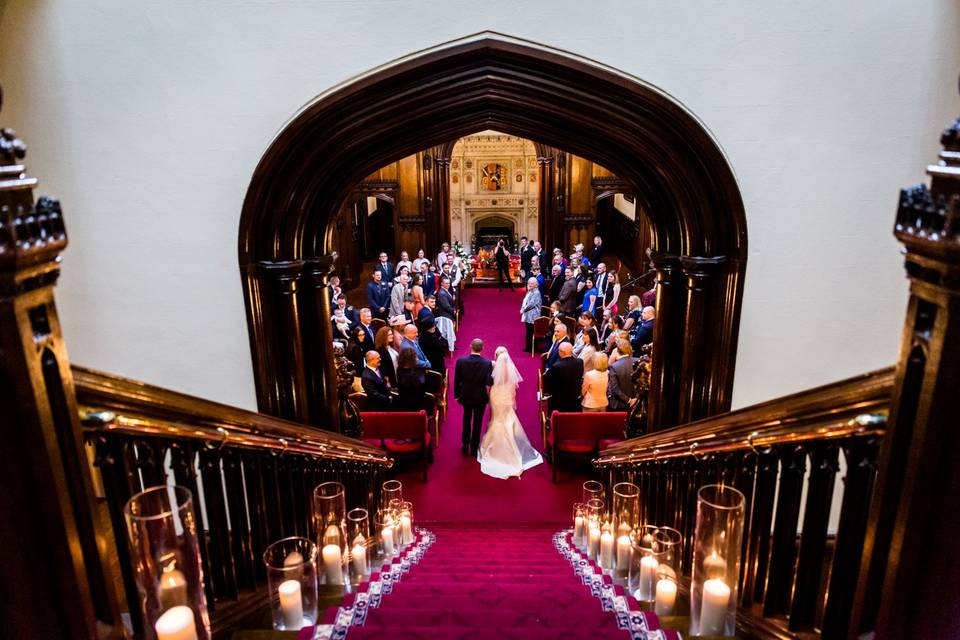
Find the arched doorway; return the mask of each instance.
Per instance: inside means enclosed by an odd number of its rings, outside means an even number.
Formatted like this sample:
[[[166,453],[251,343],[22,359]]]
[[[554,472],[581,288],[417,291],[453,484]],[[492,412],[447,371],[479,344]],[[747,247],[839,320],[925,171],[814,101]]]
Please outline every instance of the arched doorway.
[[[477,131],[491,129],[536,140],[539,149],[562,148],[605,165],[628,183],[652,226],[658,287],[651,417],[654,427],[667,426],[729,408],[746,258],[746,225],[742,199],[731,169],[719,145],[694,115],[661,89],[589,60],[496,34],[484,33],[406,57],[325,93],[300,110],[275,139],[256,168],[244,202],[239,233],[239,261],[243,279],[259,406],[262,411],[331,428],[336,428],[336,391],[330,352],[329,306],[323,290],[330,263],[327,225],[356,184],[381,165]],[[540,164],[563,163],[564,154],[545,154]],[[563,193],[543,196],[562,199]]]

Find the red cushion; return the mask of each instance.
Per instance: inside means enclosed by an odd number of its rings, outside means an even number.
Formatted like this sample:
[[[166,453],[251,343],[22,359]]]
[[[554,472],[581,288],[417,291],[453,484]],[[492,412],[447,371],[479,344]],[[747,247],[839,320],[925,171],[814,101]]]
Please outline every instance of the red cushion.
[[[394,453],[410,453],[422,451],[424,448],[424,442],[419,439],[414,440],[408,439],[387,439],[383,441],[385,449],[389,452]],[[431,436],[428,431],[425,436],[426,447],[429,447],[431,442]]]
[[[572,453],[590,453],[594,451],[596,446],[596,441],[591,439],[564,439],[557,442],[557,450]],[[548,444],[553,446],[553,432],[548,432]]]
[[[623,441],[621,437],[620,439],[603,439],[599,440],[599,448],[602,450]]]
[[[366,439],[366,438],[362,440],[369,445],[383,448],[384,444],[383,440],[379,439]]]

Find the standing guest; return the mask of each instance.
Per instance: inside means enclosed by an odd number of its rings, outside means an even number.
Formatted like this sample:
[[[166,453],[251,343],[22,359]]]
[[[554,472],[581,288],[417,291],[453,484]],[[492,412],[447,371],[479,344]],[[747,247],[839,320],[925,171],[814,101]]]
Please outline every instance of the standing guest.
[[[615,270],[609,273],[609,283],[605,292],[604,303],[606,309],[610,310],[612,315],[617,315],[618,309],[618,302],[621,291],[621,286],[619,282],[619,275]]]
[[[582,386],[583,412],[601,412],[606,411],[609,402],[607,397],[608,385],[608,360],[606,354],[601,353],[596,355],[594,369],[584,373]]]
[[[573,269],[567,268],[564,273],[564,281],[557,298],[560,304],[561,309],[565,315],[573,316],[576,305],[577,283],[574,277]]]
[[[568,342],[559,344],[558,353],[558,361],[543,374],[543,384],[544,392],[549,395],[548,404],[548,412],[558,411],[563,412],[580,412],[581,406],[582,381],[584,374],[582,361],[572,355],[572,345]]]
[[[429,267],[430,260],[425,257],[425,253],[423,249],[418,249],[417,257],[413,260],[412,267],[413,272],[422,272],[421,267],[422,263],[427,263]]]
[[[599,264],[603,259],[604,251],[601,237],[598,235],[593,238],[593,248],[590,254],[589,259],[592,264]]]
[[[362,308],[359,313],[359,317],[356,326],[359,343],[363,354],[376,348],[375,343],[375,333],[371,325],[372,316],[370,308]]]
[[[404,348],[409,348],[414,350],[417,356],[417,363],[425,369],[430,367],[430,363],[420,346],[418,341],[419,331],[417,327],[413,322],[405,326],[403,330],[403,339],[400,346],[401,353]]]
[[[560,293],[565,280],[563,274],[563,268],[560,264],[556,263],[552,266],[551,273],[551,280],[548,292],[548,298],[552,301],[558,301]]]
[[[510,255],[506,247],[503,239],[500,239],[496,245],[495,254],[495,262],[497,267],[499,280],[498,291],[502,291],[505,283],[509,286],[511,292],[513,292],[514,288],[510,273]]]
[[[594,278],[588,275],[585,279],[585,284],[582,305],[582,313],[593,315],[598,304],[598,290],[595,284]]]
[[[563,314],[557,301],[550,302],[550,317],[553,323],[558,321],[562,322]]]
[[[367,292],[368,304],[374,317],[376,317],[386,321],[389,315],[391,287],[383,281],[383,273],[377,269],[372,272],[372,280],[367,286]]]
[[[393,286],[391,291],[389,312],[390,318],[402,314],[404,310],[404,301],[406,297],[408,279],[406,275],[401,275],[397,277],[397,281]]]
[[[341,310],[352,326],[356,321],[356,313],[354,307],[351,305],[347,304],[346,298],[344,294],[341,293],[336,296],[335,301],[334,312],[338,309]]]
[[[608,402],[608,411],[626,411],[629,407],[634,394],[633,377],[633,369],[636,358],[632,357],[633,352],[629,342],[621,339],[616,346],[619,357],[608,367],[608,388],[607,392]]]
[[[408,293],[404,301],[404,310],[401,315],[402,320],[404,326],[415,322],[416,318],[414,311],[416,304],[414,296]]]
[[[422,262],[420,265],[420,271],[414,271],[421,276],[421,284],[425,295],[430,295],[435,293],[437,289],[438,274],[432,268],[428,262]]]
[[[408,279],[411,277],[410,268],[408,265],[402,265],[396,269],[397,277],[404,275],[408,277]],[[396,277],[395,280],[396,282]]]
[[[409,272],[413,271],[413,263],[409,259],[409,254],[405,251],[400,251],[400,260],[397,262],[396,267],[398,274],[402,267],[406,267]]]
[[[649,306],[642,309],[640,321],[632,335],[631,340],[631,345],[635,353],[640,352],[643,346],[652,342],[655,319],[655,307]]]
[[[443,242],[441,247],[441,251],[438,253],[436,260],[436,269],[442,269],[442,266],[447,263],[448,258],[448,254],[450,254],[450,244],[447,242]]]
[[[425,373],[426,369],[419,363],[417,353],[411,348],[402,348],[399,355],[397,370],[397,382],[396,389],[398,394],[394,402],[394,411],[419,411],[424,407]]]
[[[412,310],[414,319],[418,317],[420,310],[424,308],[425,304],[425,295],[423,287],[423,279],[421,273],[417,273],[412,275],[411,286],[411,293],[414,302],[414,306]]]
[[[612,324],[613,315],[611,313],[609,309],[604,309],[602,313],[601,322],[598,332],[599,345],[604,345],[607,339],[615,328]]]
[[[636,326],[640,321],[642,310],[641,300],[639,296],[631,295],[628,300],[628,310],[623,327],[624,330],[632,333]]]
[[[541,244],[538,240],[533,242],[534,256],[543,269],[546,264],[546,256]]]
[[[584,371],[590,371],[594,368],[596,358],[598,355],[598,343],[596,330],[591,327],[581,332],[581,347],[579,354],[575,354],[584,362]]]
[[[436,306],[436,297],[433,295],[428,295],[425,299],[425,304],[418,313],[415,321],[422,331],[423,325],[426,321],[435,322],[434,310]]]
[[[567,327],[561,320],[554,324],[553,341],[547,353],[547,359],[545,365],[545,371],[549,371],[560,360],[560,349],[563,344],[570,344],[571,354],[573,346],[569,339]]]
[[[451,286],[454,290],[458,290],[459,285],[462,279],[463,271],[458,262],[458,258],[451,254],[448,257],[447,265],[443,270],[443,274],[451,279]]]
[[[567,267],[567,262],[561,249],[559,248],[554,248],[553,253],[553,264],[560,264],[562,270]]]
[[[584,332],[590,329],[593,329],[595,325],[595,319],[593,315],[589,313],[582,313],[578,319],[578,325],[579,329],[574,341],[574,355],[578,357],[583,346],[583,340],[582,340]]]
[[[330,277],[326,288],[328,295],[331,308],[335,306],[337,297],[342,291],[340,285],[340,278],[336,274]]]
[[[449,343],[438,330],[432,316],[421,324],[421,332],[419,336],[419,343],[430,364],[430,369],[438,373],[443,374],[445,367],[444,359],[450,351]]]
[[[385,252],[381,252],[378,258],[378,262],[373,268],[381,273],[383,282],[392,287],[396,276],[396,269],[388,260],[388,256]]]
[[[602,262],[596,265],[594,283],[597,290],[597,298],[594,311],[599,319],[602,310],[606,305],[606,294],[609,283],[609,275],[606,270],[606,265]]]
[[[393,411],[393,397],[387,384],[379,370],[381,355],[374,350],[366,353],[364,370],[361,374],[361,385],[367,397],[367,410],[372,411]]]
[[[537,279],[532,277],[527,280],[527,290],[521,305],[521,319],[524,324],[526,329],[524,346],[523,350],[532,353],[534,348],[533,346],[534,324],[535,320],[540,317],[542,300]]]
[[[375,344],[376,350],[381,357],[379,364],[379,369],[382,376],[392,385],[396,385],[396,367],[398,360],[399,353],[395,347],[393,330],[389,327],[381,327],[377,332],[375,338]]]
[[[483,418],[489,398],[488,389],[493,383],[492,377],[493,363],[481,355],[484,347],[482,340],[476,338],[471,341],[471,354],[457,359],[454,375],[454,397],[463,406],[462,439],[462,446],[461,450],[464,455],[470,454],[476,457],[479,447]]]
[[[437,302],[436,315],[439,317],[445,317],[455,321],[456,313],[455,302],[451,290],[451,282],[449,278],[443,277],[440,282],[440,289],[436,297]]]
[[[520,254],[520,269],[523,276],[528,277],[532,266],[532,259],[536,253],[531,244],[529,244],[527,236],[523,236],[520,240],[519,252]]]
[[[358,324],[352,331],[351,339],[346,344],[344,351],[344,355],[353,365],[356,372],[362,372],[365,362],[365,355],[367,351],[372,350],[372,340],[371,343],[371,349],[366,350],[361,346],[364,340],[364,329]]]
[[[531,273],[533,278],[537,279],[537,288],[540,293],[542,302],[546,302],[545,292],[545,281],[544,277],[541,272],[539,265],[534,264],[531,269]]]

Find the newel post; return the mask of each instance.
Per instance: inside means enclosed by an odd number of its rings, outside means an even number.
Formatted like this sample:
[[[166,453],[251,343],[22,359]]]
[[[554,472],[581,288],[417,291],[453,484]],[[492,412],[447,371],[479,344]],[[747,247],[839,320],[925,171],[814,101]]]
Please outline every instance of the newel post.
[[[649,417],[650,431],[660,430],[677,425],[680,373],[682,362],[684,313],[686,301],[686,282],[680,268],[680,261],[677,256],[664,254],[652,254],[651,259],[656,270],[656,319],[654,323]]]
[[[112,532],[98,529],[94,516],[94,492],[84,449],[71,371],[53,294],[60,271],[60,253],[68,246],[60,204],[47,196],[34,201],[35,179],[27,177],[21,163],[27,149],[8,128],[0,131],[0,435],[0,561],[3,577],[0,581],[0,637],[62,639],[95,638],[111,627],[114,638],[123,635],[115,589],[101,560],[99,543],[113,540]]]
[[[960,117],[942,133],[939,163],[926,168],[931,181],[901,191],[894,233],[905,249],[905,266],[910,282],[910,295],[887,430],[881,450],[877,483],[871,505],[849,638],[874,631],[876,639],[955,637],[960,587],[960,546],[956,543],[960,524],[960,351]]]

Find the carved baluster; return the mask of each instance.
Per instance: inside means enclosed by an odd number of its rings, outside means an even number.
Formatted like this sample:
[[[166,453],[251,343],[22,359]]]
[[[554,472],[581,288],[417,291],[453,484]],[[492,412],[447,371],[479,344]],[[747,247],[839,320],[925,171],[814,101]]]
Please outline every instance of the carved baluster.
[[[797,548],[796,538],[803,482],[806,466],[806,452],[798,447],[787,447],[781,453],[781,472],[780,476],[768,584],[763,613],[767,616],[786,613],[789,605],[793,584],[793,571]]]
[[[828,590],[821,631],[821,640],[839,640],[846,638],[860,566],[861,555],[869,513],[869,503],[876,477],[876,465],[880,442],[874,438],[854,438],[844,444],[843,448],[848,472],[844,480],[844,489]]]
[[[259,584],[263,584],[265,580],[265,568],[261,559],[267,546],[277,539],[270,535],[270,525],[266,507],[266,493],[263,481],[262,461],[265,454],[254,452],[243,453],[244,474],[246,481],[247,497],[251,529],[252,553],[253,551],[255,577]]]
[[[171,466],[176,484],[187,488],[191,491],[194,517],[198,530],[198,541],[204,578],[204,585],[208,609],[212,613],[216,606],[209,552],[208,538],[203,528],[204,521],[200,503],[200,495],[195,464],[195,451],[192,443],[176,441],[170,444]]]
[[[258,560],[253,552],[250,527],[248,523],[248,516],[245,487],[243,479],[242,458],[238,451],[226,448],[223,453],[223,469],[230,520],[230,530],[231,550],[236,572],[237,589],[252,589],[256,585],[254,566]]]
[[[838,446],[834,443],[819,443],[810,449],[810,470],[794,590],[790,613],[790,629],[813,629],[820,596],[821,578],[824,566],[823,559],[826,551],[827,531],[835,481],[838,470]]]
[[[213,586],[217,599],[228,598],[235,599],[237,595],[235,576],[235,570],[232,559],[228,521],[220,462],[221,457],[219,448],[202,448],[200,452],[199,459],[208,529],[207,535]]]
[[[136,468],[142,477],[144,489],[151,487],[166,485],[166,475],[163,467],[163,463],[166,450],[162,443],[155,440],[146,440],[140,439],[135,442],[132,451],[136,459]]]
[[[743,595],[743,603],[760,602],[764,599],[769,558],[770,534],[773,518],[779,462],[778,457],[773,449],[767,448],[758,451],[756,469],[755,487],[752,518],[747,529],[747,551]]]
[[[698,491],[703,485],[709,483],[704,481],[703,462],[696,456],[691,456],[688,460],[689,475],[690,481],[687,488],[685,511],[690,515],[684,535],[685,540],[693,540],[697,508]],[[684,562],[684,573],[689,573],[692,566],[692,558],[693,544],[687,544],[683,550]]]

